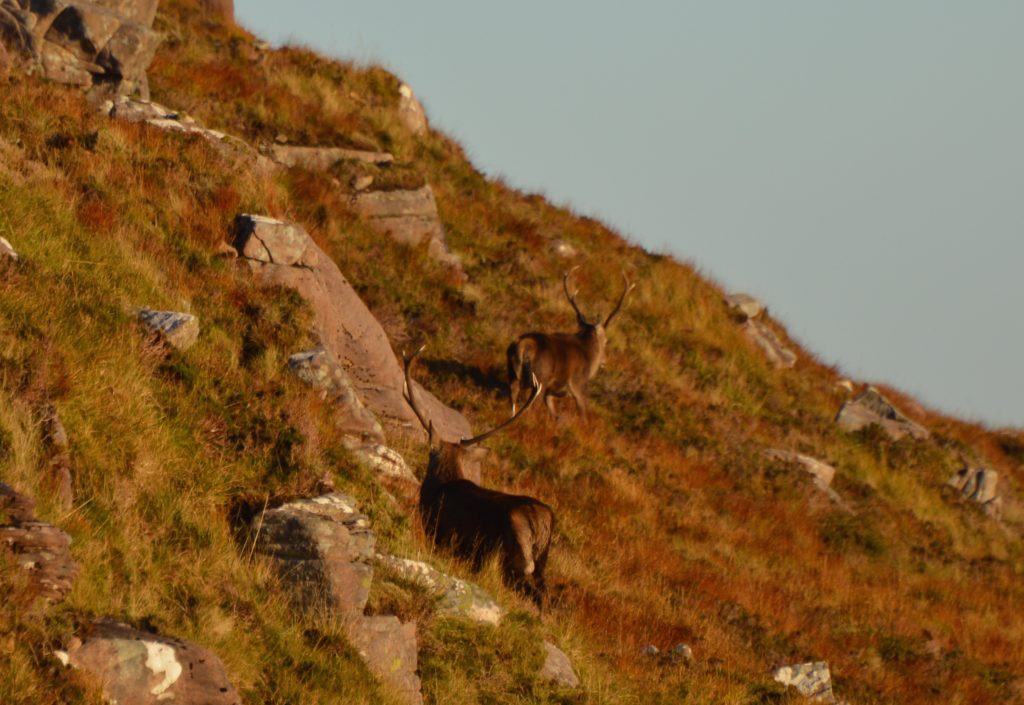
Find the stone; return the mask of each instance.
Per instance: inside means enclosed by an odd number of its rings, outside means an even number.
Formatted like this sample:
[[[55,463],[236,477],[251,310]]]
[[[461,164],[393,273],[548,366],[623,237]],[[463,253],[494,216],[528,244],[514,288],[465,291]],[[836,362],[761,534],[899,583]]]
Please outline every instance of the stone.
[[[51,406],[46,409],[46,415],[43,422],[45,454],[48,467],[48,477],[58,501],[59,506],[65,511],[71,510],[74,499],[69,442],[66,430],[55,408]]]
[[[855,391],[855,387],[853,381],[848,379],[841,379],[834,384],[835,388],[844,390],[848,395],[852,395]]]
[[[830,486],[836,472],[834,467],[810,456],[794,452],[777,449],[770,449],[765,451],[765,456],[773,460],[798,465],[812,477],[816,487],[844,510],[851,511],[849,507],[837,493]]]
[[[105,697],[109,702],[136,705],[154,705],[166,703],[192,703],[206,705],[241,705],[241,700],[231,683],[220,659],[213,653],[194,643],[140,631],[113,621],[102,620],[94,623],[80,641],[65,651],[56,654],[62,661],[91,675],[100,683]]]
[[[761,350],[772,364],[778,369],[785,369],[792,368],[798,359],[796,353],[785,345],[779,337],[762,321],[747,319],[742,328],[745,336]]]
[[[374,182],[374,177],[371,175],[357,175],[352,178],[350,183],[351,187],[354,191],[362,191],[368,189]]]
[[[980,504],[990,516],[998,517],[1001,513],[1001,500],[998,494],[998,473],[987,468],[972,468],[966,465],[956,473],[948,480],[947,485],[958,491],[963,499]]]
[[[143,308],[138,313],[138,317],[149,330],[158,335],[174,348],[184,351],[191,347],[198,339],[199,329],[198,319],[193,315],[186,313],[154,310]]]
[[[125,17],[130,20],[151,27],[156,17],[159,0],[95,0],[96,4],[103,6]]]
[[[660,651],[656,645],[652,644],[647,644],[641,649],[641,653],[646,656],[653,657],[660,655]]]
[[[315,256],[316,265],[308,266],[277,264],[286,254],[276,252],[274,242],[262,241],[262,246],[271,248],[267,255],[274,263],[247,258],[259,282],[266,286],[283,286],[297,291],[308,303],[314,315],[314,330],[322,348],[340,362],[363,404],[382,422],[393,423],[404,432],[418,438],[425,434],[403,395],[404,374],[385,332],[334,262],[302,230],[307,242],[303,257]],[[417,384],[416,396],[425,414],[442,439],[454,441],[473,436],[468,421]],[[244,253],[247,245],[245,238],[238,238],[235,247]]]
[[[316,497],[296,500],[265,511],[255,517],[251,524],[256,552],[271,559],[282,579],[292,587],[290,594],[295,608],[300,610],[335,609],[349,616],[360,616],[366,605],[373,574],[373,561],[376,538],[365,515],[361,514],[354,499],[341,493],[331,493]]]
[[[498,626],[505,612],[488,592],[477,585],[445,574],[424,562],[377,553],[376,559],[378,564],[401,579],[417,584],[438,597],[436,610],[439,615],[464,619]]]
[[[335,164],[345,161],[355,161],[378,165],[389,165],[394,162],[394,157],[390,153],[355,149],[326,147],[292,146],[276,144],[269,147],[270,157],[277,163],[286,167],[299,167],[312,171],[323,172],[332,168]]]
[[[725,296],[725,300],[729,308],[744,320],[755,318],[761,314],[764,310],[764,305],[756,298],[744,293],[736,293]]]
[[[17,492],[7,485],[0,483],[0,548],[13,556],[15,564],[29,573],[29,581],[34,594],[45,601],[52,603],[62,601],[71,590],[79,568],[70,555],[71,538],[64,532],[53,525],[37,520],[34,515],[35,504],[32,499]]]
[[[684,643],[678,644],[669,651],[670,660],[675,662],[690,663],[693,661],[693,655],[692,648],[688,645]]]
[[[421,135],[428,129],[428,123],[424,109],[416,97],[411,87],[404,83],[399,86],[399,116],[406,127],[415,135]]]
[[[568,242],[562,239],[555,239],[550,243],[551,250],[558,256],[566,259],[570,259],[577,256],[578,252],[574,246]]]
[[[323,348],[297,353],[289,357],[288,367],[299,379],[321,391],[324,398],[329,398],[337,410],[336,425],[341,432],[363,441],[375,441],[381,444],[384,440],[383,430],[376,418],[362,403],[348,375],[338,360]]]
[[[6,238],[0,237],[0,261],[4,260],[17,261],[19,260],[19,255],[15,250],[11,244]]]
[[[312,267],[317,264],[317,251],[311,239],[300,226],[264,216],[248,214],[241,214],[236,217],[235,226],[235,238],[236,248],[243,257],[261,262],[291,266],[294,265]]]
[[[419,485],[415,475],[403,458],[397,451],[385,445],[378,443],[376,444],[365,444],[354,450],[358,457],[366,463],[381,476]]]
[[[348,626],[348,633],[353,645],[367,664],[370,671],[399,694],[409,705],[422,705],[421,684],[416,672],[418,644],[415,622],[401,623],[395,616],[370,616],[351,621]]]
[[[447,248],[444,231],[439,216],[433,191],[428,184],[416,190],[362,191],[352,195],[352,207],[356,214],[374,230],[402,244],[417,247],[426,243],[430,257],[461,270],[461,263]]]
[[[780,667],[776,669],[772,673],[774,680],[787,686],[794,687],[799,693],[812,700],[825,703],[837,703],[832,690],[830,671],[827,662],[810,662]]]
[[[542,645],[545,651],[545,660],[541,669],[538,673],[539,678],[567,688],[577,688],[580,684],[579,680],[573,669],[571,661],[565,653],[549,642],[544,641]]]
[[[880,426],[887,435],[895,441],[907,436],[921,440],[929,439],[930,434],[927,429],[909,419],[876,389],[870,386],[857,397],[844,403],[837,414],[836,421],[843,430],[853,432],[874,424]]]

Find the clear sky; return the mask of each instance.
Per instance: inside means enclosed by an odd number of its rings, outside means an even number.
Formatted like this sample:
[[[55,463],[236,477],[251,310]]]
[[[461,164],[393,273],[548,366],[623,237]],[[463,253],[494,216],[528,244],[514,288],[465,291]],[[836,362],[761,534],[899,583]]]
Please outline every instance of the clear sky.
[[[690,260],[729,289],[756,294],[805,346],[860,380],[890,382],[944,411],[998,425],[1024,426],[1024,84],[1024,1],[860,0],[719,0],[692,1],[525,0],[503,4],[477,0],[364,2],[235,0],[240,23],[273,43],[302,43],[330,55],[386,65],[414,87],[434,125],[461,141],[482,171],[604,220],[639,244]]]

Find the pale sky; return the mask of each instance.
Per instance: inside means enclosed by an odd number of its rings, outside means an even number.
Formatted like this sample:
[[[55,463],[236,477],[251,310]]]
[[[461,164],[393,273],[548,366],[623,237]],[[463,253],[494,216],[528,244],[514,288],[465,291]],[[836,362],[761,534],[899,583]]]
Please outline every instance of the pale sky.
[[[332,56],[382,64],[413,85],[434,125],[459,140],[482,171],[603,220],[637,243],[693,262],[728,289],[756,294],[806,347],[859,380],[889,382],[941,410],[996,425],[1024,426],[1024,326],[1020,317],[1024,299],[1024,6],[1019,0],[886,0],[754,0],[656,1],[559,0],[494,3],[485,0],[338,2],[237,0],[236,13],[241,24],[274,43],[302,43]]]

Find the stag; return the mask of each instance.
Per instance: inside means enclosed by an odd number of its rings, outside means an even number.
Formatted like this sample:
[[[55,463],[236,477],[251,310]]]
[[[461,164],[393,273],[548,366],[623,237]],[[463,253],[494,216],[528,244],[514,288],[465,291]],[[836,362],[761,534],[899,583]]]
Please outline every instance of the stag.
[[[479,571],[487,559],[496,553],[500,554],[503,581],[510,587],[525,594],[542,610],[545,592],[544,573],[554,527],[554,513],[549,506],[532,497],[510,494],[481,487],[470,479],[467,462],[480,442],[516,421],[540,394],[541,386],[535,382],[534,392],[521,410],[494,428],[475,437],[454,442],[440,440],[416,401],[410,370],[421,349],[405,359],[405,398],[428,434],[430,453],[426,473],[420,488],[419,509],[424,531],[438,547],[451,550],[455,555],[470,562],[474,571]]]
[[[613,310],[602,323],[599,316],[592,322],[582,313],[576,301],[578,290],[570,293],[569,280],[576,266],[563,275],[563,289],[568,300],[576,314],[578,329],[575,333],[550,333],[532,332],[521,335],[507,350],[510,401],[515,415],[524,377],[535,376],[545,389],[544,400],[550,414],[555,417],[554,397],[571,396],[581,417],[586,418],[586,408],[583,392],[586,383],[596,375],[604,361],[607,342],[607,328],[620,310],[627,295],[634,288],[623,271],[624,289]]]

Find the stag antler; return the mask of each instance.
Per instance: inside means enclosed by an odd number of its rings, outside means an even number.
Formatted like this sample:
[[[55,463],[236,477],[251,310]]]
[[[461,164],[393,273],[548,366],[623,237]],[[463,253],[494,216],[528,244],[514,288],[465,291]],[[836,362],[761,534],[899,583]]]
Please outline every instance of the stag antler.
[[[403,354],[405,378],[405,388],[403,391],[403,396],[409,404],[420,423],[427,432],[432,446],[434,438],[434,432],[432,423],[427,420],[425,415],[416,403],[413,391],[413,381],[411,377],[411,368],[416,357],[425,349],[426,345],[423,345],[411,355],[407,356]]]
[[[606,319],[603,325],[607,328],[620,309],[627,295],[637,285],[634,283],[630,283],[624,270],[622,273],[625,287],[615,307]]]
[[[566,272],[563,277],[563,287],[566,296],[577,316],[578,323],[581,325],[587,324],[587,319],[580,310],[576,302],[575,295],[578,291],[578,289],[574,292],[570,294],[568,283],[570,276],[580,265],[576,265]]]
[[[529,399],[523,407],[512,416],[497,426],[486,432],[468,439],[463,439],[459,442],[462,447],[468,447],[484,440],[496,432],[508,426],[518,419],[533,403],[538,398],[544,386],[537,379],[536,374],[532,374],[533,391]]]

